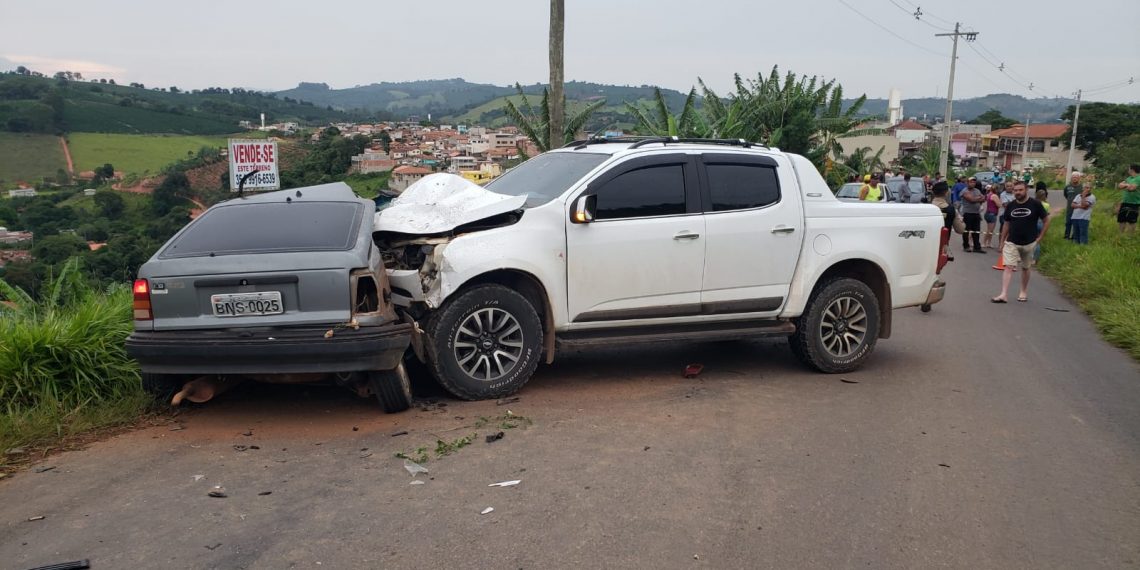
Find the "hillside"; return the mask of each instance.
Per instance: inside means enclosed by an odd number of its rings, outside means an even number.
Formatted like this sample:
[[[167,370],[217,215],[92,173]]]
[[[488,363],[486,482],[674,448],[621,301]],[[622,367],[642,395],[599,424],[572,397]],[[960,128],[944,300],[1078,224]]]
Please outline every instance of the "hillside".
[[[1028,114],[1032,122],[1058,122],[1060,116],[1069,105],[1075,104],[1075,100],[1045,98],[1029,99],[1019,95],[1007,94],[992,94],[981,97],[954,100],[953,115],[956,119],[970,120],[991,109],[998,109],[1004,116],[1023,122]],[[916,98],[903,100],[903,109],[906,116],[922,119],[925,114],[931,120],[944,115],[946,103],[945,98]],[[885,99],[868,99],[863,107],[864,112],[871,115],[886,116],[889,102]]]
[[[0,132],[0,189],[15,187],[19,183],[35,184],[45,177],[55,177],[59,169],[66,170],[67,166],[59,137],[41,134]]]
[[[214,135],[231,133],[238,130],[238,122],[244,120],[257,123],[264,112],[268,122],[292,121],[304,124],[322,125],[330,122],[352,120],[352,115],[312,104],[254,91],[216,88],[183,92],[175,87],[156,89],[4,73],[0,77],[0,130],[56,134],[63,132],[92,132],[138,134],[164,133],[173,134]]]

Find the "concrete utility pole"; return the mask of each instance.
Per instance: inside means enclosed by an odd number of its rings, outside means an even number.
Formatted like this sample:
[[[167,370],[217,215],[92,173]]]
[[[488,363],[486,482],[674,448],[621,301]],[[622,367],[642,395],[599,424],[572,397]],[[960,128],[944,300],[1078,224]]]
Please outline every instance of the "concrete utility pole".
[[[959,36],[965,36],[967,41],[974,41],[979,33],[975,32],[960,32],[960,23],[956,23],[954,33],[947,33],[935,34],[936,37],[948,36],[953,37],[953,44],[948,87],[946,110],[943,120],[943,128],[940,157],[940,172],[949,179],[948,165],[951,131],[950,124],[952,116],[953,93],[958,42]]]
[[[1024,126],[1024,135],[1021,165],[1021,170],[1023,171],[1028,169],[1027,156],[1029,149],[1029,135],[1030,115],[1027,114],[1027,119]]]
[[[1071,136],[1065,172],[1064,182],[1067,186],[1071,179],[1073,168],[1074,155],[1076,144],[1076,139],[1081,101],[1082,91],[1078,89],[1077,94],[1075,111],[1071,131]]]

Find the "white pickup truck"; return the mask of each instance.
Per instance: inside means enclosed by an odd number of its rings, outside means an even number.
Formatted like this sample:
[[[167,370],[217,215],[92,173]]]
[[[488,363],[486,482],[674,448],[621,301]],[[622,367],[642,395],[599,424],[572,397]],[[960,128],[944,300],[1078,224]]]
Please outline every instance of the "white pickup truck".
[[[518,391],[533,375],[541,359],[551,363],[559,347],[646,341],[729,339],[786,335],[797,358],[822,373],[853,371],[869,357],[878,339],[890,337],[892,309],[933,304],[943,299],[942,213],[931,205],[844,204],[838,201],[807,158],[741,141],[657,138],[637,140],[589,139],[529,159],[483,188],[450,174],[429,174],[376,214],[373,234],[388,271],[394,304],[414,326],[413,348],[448,391],[463,399],[497,398]]]

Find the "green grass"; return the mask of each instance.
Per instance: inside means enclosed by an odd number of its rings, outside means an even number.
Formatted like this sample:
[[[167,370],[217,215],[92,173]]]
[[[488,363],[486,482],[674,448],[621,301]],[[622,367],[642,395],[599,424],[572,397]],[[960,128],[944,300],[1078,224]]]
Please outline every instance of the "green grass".
[[[360,174],[356,174],[346,177],[344,181],[360,196],[364,198],[372,199],[379,195],[379,190],[387,188],[390,176],[390,172],[382,172],[384,173]]]
[[[38,134],[0,132],[0,186],[5,188],[16,187],[18,182],[36,183],[45,177],[54,178],[59,169],[66,169],[66,160],[58,137],[50,135]]]
[[[198,115],[177,114],[96,101],[68,100],[64,107],[64,122],[68,130],[75,132],[152,133],[168,133],[194,135],[225,134],[239,129],[237,121]]]
[[[1135,318],[1140,309],[1140,235],[1120,235],[1112,207],[1119,198],[1119,192],[1101,189],[1095,192],[1098,202],[1095,207],[1090,229],[1090,244],[1077,245],[1063,239],[1063,214],[1052,224],[1046,237],[1040,264],[1041,271],[1056,280],[1067,294],[1088,313],[1106,340],[1130,353],[1133,358],[1140,360],[1140,321]]]
[[[0,297],[18,304],[18,308],[0,308],[0,392],[0,465],[21,458],[3,453],[10,449],[49,446],[61,439],[91,430],[136,421],[150,400],[141,389],[138,367],[125,353],[124,342],[131,329],[131,291],[124,284],[105,291],[95,291],[88,287],[77,257],[66,263],[55,279],[45,285],[43,298],[36,301],[0,280]]]
[[[175,161],[187,158],[188,153],[196,153],[202,147],[226,147],[228,137],[222,136],[167,135],[138,135],[77,132],[69,135],[69,146],[77,172],[89,171],[108,162],[117,170],[127,174],[157,173],[164,167]]]

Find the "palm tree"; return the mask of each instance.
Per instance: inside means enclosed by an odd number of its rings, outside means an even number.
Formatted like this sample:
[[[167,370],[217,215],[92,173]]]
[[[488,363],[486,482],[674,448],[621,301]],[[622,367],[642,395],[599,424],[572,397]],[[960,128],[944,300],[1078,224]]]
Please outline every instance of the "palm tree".
[[[646,109],[628,102],[626,104],[627,111],[635,117],[637,124],[635,128],[640,134],[669,136],[692,137],[702,137],[707,135],[707,128],[696,111],[695,103],[696,97],[696,88],[691,89],[683,105],[680,115],[673,115],[670,111],[662,93],[659,88],[655,88],[653,108],[647,113]]]
[[[552,115],[549,90],[544,88],[540,105],[536,111],[518,83],[515,88],[520,96],[520,109],[508,98],[506,102],[505,110],[508,116],[538,148],[541,153],[562,145],[584,127],[590,116],[605,104],[605,99],[595,101],[571,117],[563,124],[561,137],[555,137],[552,145],[551,132],[551,121]],[[566,101],[563,97],[563,109]]]
[[[549,51],[550,84],[551,104],[547,115],[549,119],[548,124],[547,141],[555,146],[560,146],[566,142],[564,136],[565,107],[564,84],[564,0],[551,0],[550,9]]]

